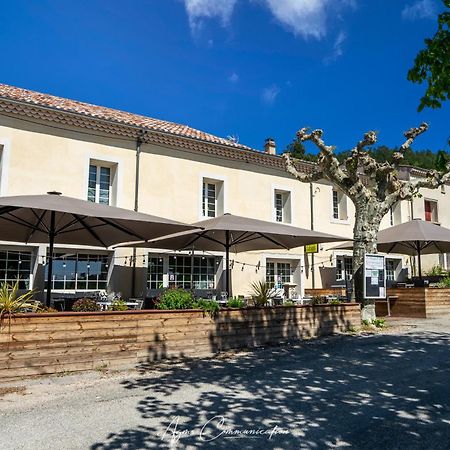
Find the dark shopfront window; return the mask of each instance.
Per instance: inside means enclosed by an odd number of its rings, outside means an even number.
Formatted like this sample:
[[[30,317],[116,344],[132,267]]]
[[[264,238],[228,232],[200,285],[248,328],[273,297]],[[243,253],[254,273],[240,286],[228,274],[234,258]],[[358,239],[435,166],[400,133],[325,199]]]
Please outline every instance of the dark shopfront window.
[[[31,252],[14,251],[4,250],[0,252],[0,283],[6,282],[13,285],[17,280],[19,284],[19,289],[27,290],[30,289],[31,261],[32,261]]]
[[[107,284],[109,261],[109,256],[104,254],[99,254],[63,253],[55,253],[53,265],[52,290],[106,290]],[[45,272],[45,280],[47,280],[47,275],[48,265],[46,265]]]

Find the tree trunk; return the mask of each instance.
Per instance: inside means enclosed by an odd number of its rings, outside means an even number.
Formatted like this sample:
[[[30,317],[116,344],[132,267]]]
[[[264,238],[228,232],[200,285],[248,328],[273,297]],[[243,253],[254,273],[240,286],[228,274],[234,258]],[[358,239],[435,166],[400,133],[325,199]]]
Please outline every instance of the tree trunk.
[[[352,301],[356,301],[362,304],[362,313],[363,319],[371,320],[375,319],[375,313],[374,302],[365,298],[364,293],[364,259],[365,253],[377,253],[376,240],[382,217],[379,213],[379,206],[374,202],[368,201],[365,197],[355,202],[355,219],[354,232],[353,255],[353,286]]]

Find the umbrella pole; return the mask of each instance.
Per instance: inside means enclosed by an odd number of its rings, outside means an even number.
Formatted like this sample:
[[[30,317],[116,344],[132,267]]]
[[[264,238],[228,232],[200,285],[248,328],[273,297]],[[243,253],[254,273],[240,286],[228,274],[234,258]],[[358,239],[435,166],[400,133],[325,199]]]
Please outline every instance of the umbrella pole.
[[[226,267],[225,274],[225,284],[226,288],[225,288],[228,297],[231,297],[230,288],[230,280],[229,265],[229,261],[230,241],[230,232],[228,229],[226,232],[226,244],[225,248],[226,250],[226,254],[225,269]]]
[[[55,231],[55,212],[51,210],[49,237],[49,251],[48,270],[47,285],[47,289],[46,306],[50,308],[51,298],[51,284],[52,280],[53,258],[54,245]]]
[[[418,269],[419,279],[422,279],[422,275],[421,260],[421,254],[420,243],[418,240],[416,243],[417,247],[418,265]]]
[[[191,272],[190,276],[191,280],[191,290],[193,293],[194,289],[194,254],[195,248],[196,247],[192,246],[191,253]]]

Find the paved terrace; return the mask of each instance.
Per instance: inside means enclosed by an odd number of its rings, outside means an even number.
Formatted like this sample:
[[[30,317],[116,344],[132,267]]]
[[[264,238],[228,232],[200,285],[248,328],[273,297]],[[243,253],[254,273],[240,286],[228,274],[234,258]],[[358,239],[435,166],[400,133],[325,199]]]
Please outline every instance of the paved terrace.
[[[213,359],[139,367],[133,372],[106,374],[102,371],[8,384],[9,388],[18,392],[0,396],[1,449],[132,449],[165,448],[284,449],[295,448],[316,449],[342,447],[360,449],[419,449],[450,448],[450,316],[439,319],[396,321],[389,331],[377,335],[339,336],[306,342],[286,348],[274,347]],[[227,429],[231,432],[262,430],[270,433],[275,428],[273,434],[231,436],[220,431]]]

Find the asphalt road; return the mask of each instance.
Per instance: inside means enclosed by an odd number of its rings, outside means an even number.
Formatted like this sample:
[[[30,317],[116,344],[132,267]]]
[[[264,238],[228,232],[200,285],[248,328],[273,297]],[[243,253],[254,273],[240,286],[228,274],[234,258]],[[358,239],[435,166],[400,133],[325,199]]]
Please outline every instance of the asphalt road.
[[[219,358],[139,368],[135,371],[111,374],[96,372],[8,384],[20,392],[0,396],[0,449],[145,449],[149,448],[316,449],[342,447],[360,449],[450,449],[450,316],[437,320],[401,322],[385,333],[376,335],[340,336],[306,342],[286,348],[275,347]]]

